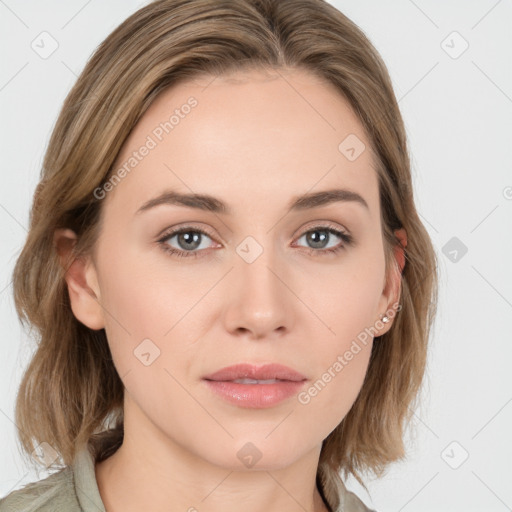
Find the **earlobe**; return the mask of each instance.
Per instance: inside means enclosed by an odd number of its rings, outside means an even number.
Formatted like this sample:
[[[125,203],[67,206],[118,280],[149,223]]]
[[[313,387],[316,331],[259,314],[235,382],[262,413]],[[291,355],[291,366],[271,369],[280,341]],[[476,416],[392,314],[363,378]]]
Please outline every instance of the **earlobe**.
[[[54,234],[54,246],[61,265],[64,271],[64,278],[67,284],[68,291],[72,310],[74,315],[81,323],[94,330],[98,330],[105,327],[103,312],[100,302],[100,294],[96,272],[96,270],[90,258],[82,257],[75,257],[73,250],[77,241],[77,236],[71,229],[57,229]]]

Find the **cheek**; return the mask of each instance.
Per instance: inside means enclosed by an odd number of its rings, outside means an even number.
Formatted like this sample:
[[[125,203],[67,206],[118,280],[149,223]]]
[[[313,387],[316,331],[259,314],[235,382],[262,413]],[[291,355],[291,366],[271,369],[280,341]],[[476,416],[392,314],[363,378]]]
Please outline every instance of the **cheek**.
[[[312,422],[308,421],[307,424],[313,434],[318,427],[318,419],[322,418],[322,436],[326,437],[340,422],[348,413],[356,399],[362,387],[367,370],[373,343],[370,337],[365,343],[349,337],[345,338],[336,337],[335,341],[326,343],[320,350],[321,354],[318,358],[319,362],[316,366],[319,370],[309,384],[297,397],[301,414],[306,418],[318,418]]]
[[[306,329],[314,322],[322,334],[317,336],[314,358],[317,371],[315,378],[298,398],[304,408],[314,414],[321,414],[325,416],[326,436],[330,433],[348,412],[359,394],[366,374],[373,344],[373,327],[378,319],[378,304],[382,294],[384,274],[384,258],[369,258],[359,255],[357,261],[346,261],[326,274],[316,273],[315,287],[311,287],[308,302],[318,318],[311,315],[311,322],[307,322]]]
[[[180,277],[178,272],[166,272],[162,265],[155,265],[154,257],[149,257],[136,244],[126,240],[129,236],[116,233],[110,233],[104,237],[101,256],[102,260],[100,285],[102,304],[107,311],[105,320],[114,331],[122,327],[136,337],[153,335],[160,337],[170,329],[175,322],[175,318],[184,305],[188,303],[186,280]]]
[[[314,281],[306,272],[302,278],[304,290],[309,289],[307,302],[318,318],[324,322],[324,338],[327,342],[325,346],[327,351],[334,351],[345,350],[352,340],[372,327],[379,318],[379,303],[383,297],[385,265],[383,254],[378,257],[373,256],[379,254],[376,247],[374,251],[370,251],[352,254],[339,264],[321,272],[317,269],[314,276]]]
[[[152,385],[159,385],[155,379],[155,370],[160,375],[165,367],[172,372],[176,365],[176,361],[180,361],[180,372],[186,372],[189,367],[190,349],[199,336],[201,325],[198,315],[204,314],[201,298],[208,289],[196,271],[194,276],[179,271],[176,262],[173,267],[163,268],[129,247],[125,250],[116,252],[116,247],[122,247],[121,241],[116,243],[114,235],[103,249],[103,262],[100,275],[101,301],[104,312],[107,338],[118,373],[121,377],[134,370],[129,379],[134,380],[141,370],[144,374],[144,379],[152,380]]]

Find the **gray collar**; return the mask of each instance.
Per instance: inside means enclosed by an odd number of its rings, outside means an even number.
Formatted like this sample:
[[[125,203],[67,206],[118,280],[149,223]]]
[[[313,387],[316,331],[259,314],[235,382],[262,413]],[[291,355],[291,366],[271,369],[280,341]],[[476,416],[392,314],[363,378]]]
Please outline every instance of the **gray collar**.
[[[81,508],[85,512],[106,512],[104,505],[101,499],[95,474],[95,461],[92,454],[88,448],[83,448],[76,456],[73,466],[74,482],[76,495]]]

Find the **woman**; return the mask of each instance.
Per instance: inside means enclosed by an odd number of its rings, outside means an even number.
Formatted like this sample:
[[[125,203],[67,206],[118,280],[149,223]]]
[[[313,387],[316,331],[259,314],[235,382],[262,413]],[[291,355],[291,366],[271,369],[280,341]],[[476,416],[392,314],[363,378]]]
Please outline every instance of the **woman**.
[[[30,231],[12,277],[19,316],[38,330],[40,343],[23,378],[16,402],[16,421],[23,450],[59,471],[0,500],[0,512],[21,508],[67,510],[233,510],[241,505],[248,511],[348,511],[371,510],[342,483],[350,473],[364,486],[360,473],[369,469],[380,476],[388,464],[405,456],[402,436],[424,374],[428,339],[436,305],[436,260],[431,241],[415,209],[404,126],[386,68],[364,33],[332,6],[320,0],[156,1],[134,13],[99,46],[66,99],[49,144],[31,212]]]

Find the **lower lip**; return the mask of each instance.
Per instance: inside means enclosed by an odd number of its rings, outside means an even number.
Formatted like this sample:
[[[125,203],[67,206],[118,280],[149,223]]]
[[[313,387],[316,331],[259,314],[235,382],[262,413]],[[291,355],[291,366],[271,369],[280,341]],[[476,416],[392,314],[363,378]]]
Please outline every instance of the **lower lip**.
[[[204,379],[211,390],[218,394],[231,403],[242,407],[259,409],[273,406],[290,397],[298,393],[306,381],[281,381],[271,384],[243,384],[230,381],[213,381]]]

